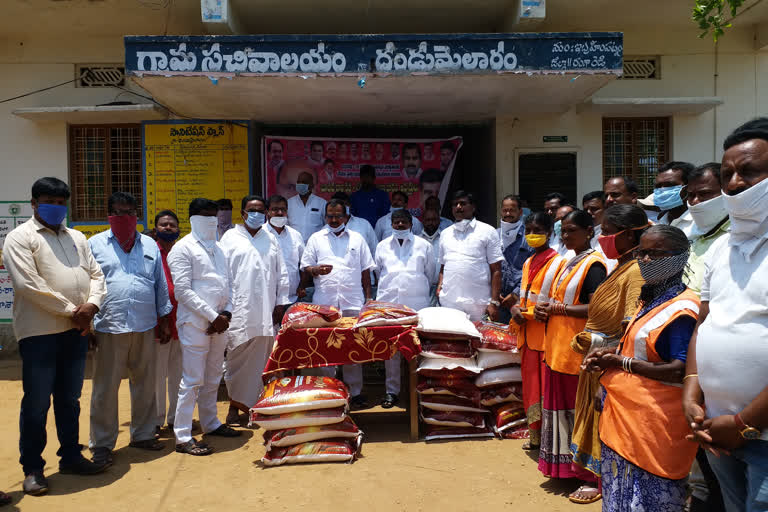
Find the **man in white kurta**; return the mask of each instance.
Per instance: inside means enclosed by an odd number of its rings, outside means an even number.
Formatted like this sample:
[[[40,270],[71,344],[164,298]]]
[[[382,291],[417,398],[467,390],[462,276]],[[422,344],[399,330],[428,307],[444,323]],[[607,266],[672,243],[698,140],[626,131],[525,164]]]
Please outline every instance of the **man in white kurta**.
[[[441,306],[460,310],[466,313],[472,321],[479,321],[487,311],[491,321],[498,318],[499,298],[501,290],[501,262],[503,258],[500,239],[495,228],[476,219],[474,199],[472,195],[463,191],[457,191],[452,202],[452,210],[456,223],[441,233],[439,262],[441,266],[438,288],[438,295]]]
[[[189,210],[192,232],[175,244],[168,257],[168,264],[173,278],[175,295],[178,302],[177,317],[177,328],[182,351],[182,381],[180,387],[174,426],[176,441],[176,451],[193,455],[208,455],[213,451],[207,444],[198,444],[191,434],[193,411],[197,402],[201,426],[205,434],[233,437],[241,434],[222,424],[217,417],[216,399],[223,368],[224,353],[227,341],[227,331],[231,319],[230,284],[226,256],[217,241],[217,204],[207,199],[196,199],[191,202]]]
[[[341,310],[344,316],[357,316],[364,303],[371,298],[370,270],[376,266],[366,243],[359,234],[346,228],[344,222],[346,218],[345,205],[340,201],[332,199],[326,206],[326,227],[310,237],[302,258],[301,267],[304,272],[301,289],[307,286],[313,278],[315,288],[312,303],[335,306]],[[344,365],[344,379],[352,395],[351,406],[360,408],[366,402],[362,395],[362,367],[358,365]]]
[[[288,278],[279,243],[265,228],[266,202],[260,196],[247,196],[243,199],[241,213],[244,224],[238,224],[224,235],[220,242],[227,258],[232,292],[232,320],[229,327],[225,369],[225,381],[230,399],[230,407],[227,417],[227,424],[239,424],[239,411],[246,412],[256,403],[263,388],[261,377],[270,355],[274,342],[273,318],[280,315],[283,305],[288,302]]]
[[[313,176],[308,172],[303,172],[298,176],[296,188],[298,194],[288,199],[288,225],[300,232],[305,244],[311,235],[321,229],[324,223],[325,199],[313,194],[314,180]]]
[[[441,225],[441,218],[438,210],[427,208],[423,214],[423,221],[424,229],[420,236],[432,246],[435,264],[438,271],[440,267],[438,259],[439,255],[440,235],[442,230]],[[438,302],[436,290],[439,272],[436,272],[433,280],[430,284],[430,306],[434,307],[438,306]]]
[[[391,216],[394,211],[407,208],[408,202],[408,195],[401,191],[396,191],[391,194],[391,207],[390,212],[379,219],[376,224],[375,229],[375,233],[378,240],[382,240],[392,235],[392,227]],[[423,230],[423,225],[416,217],[413,220],[412,230],[416,235],[420,235]]]
[[[288,295],[286,304],[277,304],[287,306],[304,297],[296,296],[301,277],[300,266],[301,258],[305,249],[305,244],[301,235],[297,230],[287,225],[287,201],[283,196],[275,195],[269,198],[267,202],[267,215],[268,221],[266,225],[267,230],[276,238],[281,248],[288,278]],[[276,319],[275,324],[279,327],[280,319]]]
[[[414,235],[411,230],[412,224],[412,215],[406,210],[400,210],[392,213],[392,226],[393,234],[378,244],[375,255],[375,261],[379,277],[379,285],[377,293],[377,300],[405,305],[417,311],[430,306],[430,286],[438,273],[432,245],[422,238]],[[385,384],[385,395],[382,401],[382,407],[391,408],[399,399],[401,376],[401,355],[398,351],[393,357],[385,362],[386,379]]]

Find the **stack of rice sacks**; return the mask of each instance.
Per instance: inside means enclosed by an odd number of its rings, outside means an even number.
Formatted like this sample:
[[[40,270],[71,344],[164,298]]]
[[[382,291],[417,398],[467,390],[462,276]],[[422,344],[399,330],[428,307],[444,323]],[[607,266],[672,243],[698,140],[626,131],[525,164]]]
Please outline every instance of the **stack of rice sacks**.
[[[510,330],[509,325],[486,321],[474,323],[481,336],[472,342],[477,363],[482,371],[474,380],[480,394],[480,404],[490,412],[493,431],[501,437],[521,438],[527,430],[527,424],[525,412],[522,403],[522,378],[520,366],[521,359],[517,347],[517,332]]]
[[[479,342],[481,335],[463,311],[447,308],[426,308],[419,311],[419,323],[417,327],[422,346],[421,357],[417,371],[418,378],[417,391],[419,395],[420,417],[425,429],[425,440],[489,437],[494,436],[487,408],[481,406],[481,393],[475,381],[483,369],[478,365],[473,344]]]
[[[268,467],[289,463],[354,461],[360,453],[362,441],[362,433],[348,415],[349,392],[343,382],[329,377],[303,376],[277,378],[268,383],[258,402],[251,408],[249,426],[257,425],[266,431],[263,436],[266,452],[261,462]]]

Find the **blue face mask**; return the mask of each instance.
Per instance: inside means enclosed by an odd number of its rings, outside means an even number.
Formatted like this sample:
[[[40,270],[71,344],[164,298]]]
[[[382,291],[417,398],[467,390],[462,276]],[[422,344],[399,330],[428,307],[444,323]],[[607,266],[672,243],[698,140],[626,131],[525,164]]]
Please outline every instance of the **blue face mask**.
[[[301,196],[307,195],[309,192],[309,185],[304,183],[297,183],[296,185],[296,189],[297,193]]]
[[[683,200],[681,196],[681,192],[683,187],[681,184],[677,186],[657,188],[653,192],[654,205],[664,211],[668,211],[683,205]]]
[[[397,207],[391,206],[390,208],[390,212],[392,213],[398,210],[405,209],[402,207]]]
[[[248,216],[245,221],[246,225],[252,229],[257,229],[261,227],[266,221],[266,217],[264,213],[260,212],[248,212]]]
[[[67,213],[67,207],[64,205],[47,204],[41,203],[38,207],[37,211],[40,218],[47,224],[51,226],[57,226],[61,224]]]
[[[554,231],[556,238],[557,241],[559,241],[561,236],[562,221],[560,220],[559,220],[554,223]]]

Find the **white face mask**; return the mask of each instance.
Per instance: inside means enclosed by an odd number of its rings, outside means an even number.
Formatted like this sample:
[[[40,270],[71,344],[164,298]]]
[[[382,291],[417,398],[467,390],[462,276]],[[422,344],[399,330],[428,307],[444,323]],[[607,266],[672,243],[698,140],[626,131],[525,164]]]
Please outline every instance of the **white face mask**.
[[[421,237],[430,242],[432,242],[438,237],[440,233],[440,229],[438,229],[431,235],[429,235],[426,231],[426,230],[422,231],[421,236]]]
[[[471,220],[469,219],[464,219],[454,223],[453,225],[458,232],[466,232],[470,225]]]
[[[391,208],[390,206],[390,213],[392,213],[398,210],[400,210],[404,208],[402,207],[396,207],[392,206]]]
[[[397,230],[393,229],[393,234],[395,238],[401,240],[405,240],[411,237],[412,233],[410,229],[401,230]]]
[[[326,229],[335,234],[337,234],[341,232],[345,229],[345,224],[341,223],[338,227],[334,228],[327,224],[325,226]]]
[[[287,217],[271,217],[269,221],[272,226],[278,228],[284,228],[287,223]]]
[[[700,235],[706,234],[713,229],[729,215],[725,207],[724,197],[722,194],[714,198],[688,207],[696,226],[696,233]]]
[[[190,217],[191,231],[206,247],[212,247],[215,243],[217,239],[217,230],[218,220],[216,216],[206,216],[194,215]]]
[[[722,195],[731,223],[731,232],[730,245],[736,246],[748,258],[762,243],[768,236],[768,217],[765,212],[768,207],[768,179],[765,179],[750,188],[734,196]]]
[[[516,222],[512,223],[506,222],[502,220],[500,223],[501,234],[502,236],[503,248],[505,248],[509,245],[515,242],[518,234],[519,229],[522,224],[522,218]]]

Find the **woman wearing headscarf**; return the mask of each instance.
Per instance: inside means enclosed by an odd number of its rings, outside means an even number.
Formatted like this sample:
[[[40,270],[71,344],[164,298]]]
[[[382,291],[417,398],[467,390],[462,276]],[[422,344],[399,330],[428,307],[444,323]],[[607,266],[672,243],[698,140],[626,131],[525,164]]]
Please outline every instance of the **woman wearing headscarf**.
[[[601,254],[591,248],[591,240],[594,234],[592,217],[586,211],[576,210],[563,217],[561,227],[561,239],[565,248],[576,253],[558,273],[550,292],[548,300],[539,300],[534,311],[535,319],[545,324],[544,354],[542,431],[538,468],[546,476],[552,478],[578,478],[592,483],[596,483],[596,476],[583,469],[572,465],[570,448],[579,371],[583,356],[571,350],[570,344],[573,337],[585,328],[591,297],[607,275],[605,262]]]
[[[544,212],[531,214],[525,221],[525,235],[527,244],[534,249],[534,254],[524,263],[520,292],[520,305],[510,308],[511,317],[510,327],[518,331],[518,345],[521,355],[521,361],[523,405],[526,413],[529,430],[529,441],[523,444],[523,449],[530,450],[539,449],[541,432],[543,359],[545,324],[535,318],[535,307],[540,298],[547,299],[556,277],[566,260],[549,247],[548,242],[552,234],[553,222],[551,217]]]
[[[677,512],[684,509],[686,496],[686,480],[698,447],[685,439],[690,430],[682,410],[682,383],[689,342],[695,326],[700,304],[698,296],[684,285],[682,280],[689,254],[689,243],[685,234],[674,226],[656,225],[649,228],[641,237],[639,247],[635,252],[641,274],[647,283],[641,289],[639,309],[627,327],[618,352],[603,350],[595,353],[585,361],[589,369],[605,371],[600,381],[605,390],[603,409],[600,419],[601,457],[601,470],[604,512]]]
[[[638,264],[632,253],[637,247],[642,233],[648,226],[647,216],[641,208],[633,205],[615,205],[605,210],[601,227],[602,234],[598,240],[606,257],[617,262],[616,267],[594,293],[589,304],[589,315],[584,329],[571,339],[570,348],[581,360],[586,354],[603,349],[615,349],[624,333],[625,328],[637,310],[637,302],[644,282]],[[599,373],[586,371],[582,362],[577,386],[573,433],[570,448],[574,465],[590,472],[599,479],[601,446],[598,431],[599,412],[594,407],[594,398],[599,386]],[[583,504],[592,503],[602,498],[598,479],[598,485],[589,484],[581,486],[568,497],[572,502]]]

